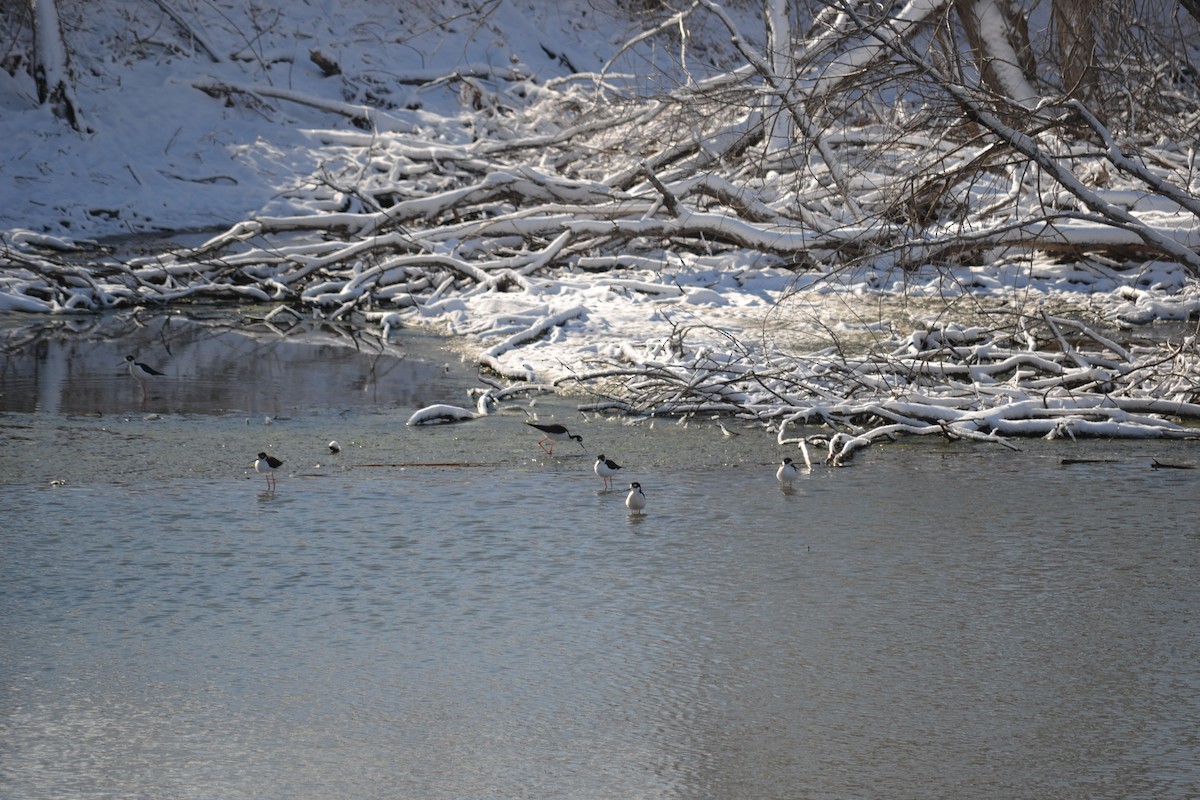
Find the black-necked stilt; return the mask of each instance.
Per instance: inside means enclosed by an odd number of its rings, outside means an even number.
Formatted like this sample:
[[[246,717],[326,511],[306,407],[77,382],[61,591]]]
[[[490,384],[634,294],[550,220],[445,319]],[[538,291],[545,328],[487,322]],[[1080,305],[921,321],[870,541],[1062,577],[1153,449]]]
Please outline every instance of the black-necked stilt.
[[[633,481],[630,485],[630,490],[626,498],[625,503],[628,509],[635,513],[641,513],[646,505],[646,497],[642,490],[640,483]]]
[[[776,473],[776,479],[785,486],[790,487],[799,476],[799,472],[791,457],[784,458]]]
[[[612,478],[616,471],[621,469],[622,467],[612,460],[607,458],[601,453],[597,458],[594,467],[595,472],[604,482],[605,489],[612,489]]]
[[[558,424],[552,424],[548,425],[530,422],[524,423],[544,433],[543,438],[538,442],[538,446],[545,452],[552,455],[555,442],[565,440],[573,440],[579,443],[586,453],[581,435],[572,435],[565,426]],[[547,441],[551,442],[548,450],[544,445]]]
[[[268,488],[272,489],[275,488],[275,481],[274,472],[283,465],[283,461],[264,452],[259,452],[253,466],[257,472],[266,476]]]
[[[125,355],[124,362],[128,365],[128,369],[132,377],[138,380],[143,390],[143,400],[147,400],[147,381],[152,378],[157,377],[161,377],[165,374],[142,362],[136,361],[134,355]]]

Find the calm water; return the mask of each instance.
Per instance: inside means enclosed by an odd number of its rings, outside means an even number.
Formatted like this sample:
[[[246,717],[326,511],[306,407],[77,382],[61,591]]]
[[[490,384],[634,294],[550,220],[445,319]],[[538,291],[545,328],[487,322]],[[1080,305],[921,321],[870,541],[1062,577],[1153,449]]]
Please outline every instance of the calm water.
[[[1196,470],[1150,470],[1151,458],[1190,464],[1189,445],[1030,442],[1021,452],[928,442],[873,448],[846,470],[817,469],[785,495],[772,478],[778,449],[759,431],[728,439],[706,426],[636,426],[579,417],[565,401],[541,400],[538,414],[571,423],[590,449],[541,457],[519,411],[453,427],[406,429],[411,406],[373,401],[293,410],[267,425],[242,413],[177,410],[144,411],[137,385],[118,370],[111,377],[130,410],[76,415],[38,411],[1,416],[0,479],[0,796],[8,798],[1192,798],[1200,795],[1200,543]],[[645,517],[630,517],[620,492],[602,493],[590,461],[602,451],[627,465],[620,478],[644,483],[650,503]],[[286,459],[274,493],[247,466],[261,447]],[[1107,463],[1062,465],[1062,457],[1109,458]],[[346,449],[332,457],[323,446],[332,437]]]

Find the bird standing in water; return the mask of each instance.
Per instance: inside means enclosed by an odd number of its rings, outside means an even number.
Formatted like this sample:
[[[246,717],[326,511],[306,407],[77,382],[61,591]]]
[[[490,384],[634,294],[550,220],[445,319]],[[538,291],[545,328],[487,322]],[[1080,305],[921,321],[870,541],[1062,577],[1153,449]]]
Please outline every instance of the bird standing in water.
[[[275,481],[274,472],[283,465],[283,461],[264,452],[259,452],[253,466],[258,473],[266,475],[268,489],[273,490],[275,487]]]
[[[640,483],[633,481],[630,485],[630,490],[626,498],[625,503],[628,509],[635,514],[641,514],[646,505],[646,497],[642,490]]]
[[[776,473],[777,480],[785,486],[790,488],[795,480],[799,477],[799,472],[791,457],[784,458]]]
[[[595,472],[604,482],[605,489],[612,490],[612,478],[616,471],[621,469],[622,467],[612,460],[607,458],[601,453],[597,458],[594,467]]]
[[[558,424],[542,424],[530,422],[524,422],[544,434],[538,445],[547,454],[552,455],[555,442],[565,440],[575,440],[586,452],[581,435],[572,435],[565,426]],[[545,445],[547,441],[551,442],[548,450]]]
[[[126,355],[124,360],[132,377],[139,381],[143,391],[143,403],[147,398],[148,394],[147,389],[147,381],[156,377],[163,377],[163,373],[144,363],[137,361],[133,355]]]

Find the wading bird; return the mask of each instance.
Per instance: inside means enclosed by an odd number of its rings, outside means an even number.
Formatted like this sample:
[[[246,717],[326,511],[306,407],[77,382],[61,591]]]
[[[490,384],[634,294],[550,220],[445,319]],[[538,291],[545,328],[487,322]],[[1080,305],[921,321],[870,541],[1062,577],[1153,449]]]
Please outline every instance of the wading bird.
[[[776,479],[786,487],[791,487],[793,483],[799,476],[799,472],[791,457],[784,458],[776,473]]]
[[[595,472],[604,482],[605,489],[612,490],[612,478],[622,467],[612,460],[607,458],[601,453],[597,458],[594,467]]]
[[[640,483],[633,481],[630,485],[630,490],[626,498],[625,503],[628,509],[635,514],[641,514],[646,505],[646,497],[642,490]]]
[[[572,435],[565,426],[558,424],[552,424],[548,425],[530,422],[525,422],[525,424],[533,427],[544,434],[542,439],[538,441],[538,446],[546,453],[552,455],[555,442],[566,440],[573,440],[579,443],[586,453],[581,435]],[[547,441],[551,442],[548,450],[545,445]]]
[[[143,401],[147,400],[147,383],[151,378],[162,377],[163,373],[144,363],[137,361],[133,355],[125,355],[124,362],[128,365],[128,369],[132,377],[139,381],[143,391]]]
[[[258,452],[256,460],[253,465],[257,472],[266,476],[268,488],[273,490],[275,487],[275,481],[274,472],[283,465],[283,461],[264,452]]]

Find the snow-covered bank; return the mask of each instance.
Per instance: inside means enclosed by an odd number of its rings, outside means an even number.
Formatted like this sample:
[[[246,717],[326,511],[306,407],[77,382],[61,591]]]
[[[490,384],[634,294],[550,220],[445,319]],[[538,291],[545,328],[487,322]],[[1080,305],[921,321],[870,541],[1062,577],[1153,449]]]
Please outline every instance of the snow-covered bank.
[[[84,131],[76,132],[38,100],[38,90],[21,51],[33,43],[24,4],[2,19],[0,38],[9,57],[0,70],[0,227],[7,245],[18,230],[83,239],[231,225],[249,216],[314,209],[312,189],[343,178],[330,169],[340,156],[320,130],[417,132],[428,144],[471,141],[481,121],[469,106],[473,92],[485,97],[497,85],[565,76],[565,53],[577,70],[597,71],[637,23],[605,14],[602,3],[508,0],[483,6],[438,0],[396,4],[379,0],[295,0],[277,7],[231,0],[56,0]]]
[[[82,103],[119,77],[125,90],[85,109],[91,134],[66,133],[15,74],[0,91],[15,123],[3,169],[16,190],[5,199],[0,309],[57,313],[206,301],[275,304],[303,315],[365,323],[385,339],[399,325],[432,325],[459,335],[481,367],[511,384],[600,395],[592,407],[641,414],[734,414],[769,425],[781,443],[794,442],[794,423],[819,424],[832,434],[835,462],[868,443],[904,432],[989,441],[1016,436],[1192,436],[1197,355],[1195,336],[1161,325],[1200,317],[1200,208],[1195,153],[1186,142],[1115,134],[1077,101],[1020,102],[1023,119],[925,61],[909,40],[941,3],[910,4],[889,54],[895,67],[872,102],[830,99],[851,74],[835,67],[881,56],[853,14],[807,40],[794,31],[797,58],[767,63],[755,54],[769,36],[755,3],[702,3],[655,19],[617,5],[504,1],[474,10],[431,1],[393,24],[377,22],[378,2],[301,2],[263,18],[234,5],[158,2],[159,18],[131,17],[120,3],[88,30],[128,64],[96,58],[77,89]],[[111,250],[75,250],[77,240],[125,231],[206,226],[215,231],[205,242],[128,257]],[[807,76],[793,85],[827,107],[819,126],[772,70]],[[784,139],[774,113],[803,134]]]

